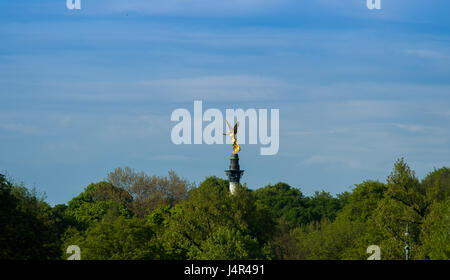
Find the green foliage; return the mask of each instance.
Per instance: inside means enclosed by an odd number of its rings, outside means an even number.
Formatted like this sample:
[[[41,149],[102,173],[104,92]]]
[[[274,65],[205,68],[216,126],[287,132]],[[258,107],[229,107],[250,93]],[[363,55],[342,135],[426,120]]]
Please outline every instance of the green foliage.
[[[422,180],[421,185],[421,193],[425,192],[427,198],[427,202],[440,202],[444,201],[448,199],[450,195],[450,168],[442,167],[431,172]]]
[[[373,214],[377,207],[380,200],[383,199],[385,193],[387,189],[386,185],[380,182],[376,181],[366,181],[362,183],[357,185],[356,185],[352,192],[348,195],[347,202],[339,216],[340,219],[345,219],[348,221],[367,221]]]
[[[81,251],[81,259],[86,260],[137,260],[142,259],[146,260],[159,258],[159,251],[158,244],[155,243],[154,232],[144,219],[120,217],[113,219],[104,219],[88,228],[86,232],[79,232],[72,229],[65,235],[64,249],[71,245],[76,245],[80,247]],[[67,253],[64,253],[64,258],[68,257]]]
[[[122,204],[111,201],[97,201],[90,203],[85,203],[81,205],[76,209],[74,210],[73,215],[78,223],[89,226],[93,224],[101,219],[108,213],[114,213],[121,216],[130,217],[131,215],[130,211],[123,206]]]
[[[205,241],[201,243],[201,247],[197,256],[198,259],[207,260],[235,260],[258,259],[262,258],[260,246],[257,240],[248,235],[246,235],[233,228],[220,227],[213,231]]]
[[[378,230],[372,219],[379,202],[382,199],[387,188],[383,183],[372,181],[367,181],[355,186],[350,194],[344,194],[340,199],[344,200],[345,205],[341,211],[337,212],[336,219],[332,221],[326,218],[318,222],[314,222],[305,227],[295,229],[291,234],[296,239],[296,258],[301,259],[367,259],[366,249],[369,245],[376,244],[380,241]],[[338,209],[336,199],[332,204]],[[325,195],[320,201],[327,199],[328,195]]]
[[[450,201],[448,198],[446,201],[433,204],[430,213],[424,221],[420,238],[422,246],[418,252],[417,256],[419,259],[444,260],[450,259]]]
[[[336,198],[327,192],[315,192],[314,197],[305,197],[300,190],[292,187],[285,183],[280,182],[274,185],[268,185],[255,191],[255,196],[261,203],[267,207],[275,219],[280,221],[281,220],[290,228],[299,227],[315,221],[319,221],[325,218],[332,220],[334,220],[339,210],[345,205],[347,197],[347,193],[342,194]]]
[[[339,221],[332,222],[324,218],[320,223],[313,223],[304,229],[298,228],[291,233],[295,236],[297,242],[296,249],[297,259],[316,260],[332,260],[347,259],[347,252],[355,249],[356,245],[354,241],[364,230],[362,223],[347,223]]]
[[[238,186],[235,196],[230,194],[227,181],[214,177],[208,177],[198,188],[192,189],[189,193],[188,200],[177,205],[173,209],[165,237],[165,241],[171,250],[176,250],[181,253],[180,258],[201,259],[212,255],[211,248],[215,248],[224,240],[228,240],[233,243],[230,248],[217,251],[213,258],[226,259],[233,258],[234,255],[228,255],[231,247],[248,250],[242,257],[254,258],[261,257],[264,244],[269,240],[273,230],[274,223],[268,211],[255,200],[251,192],[244,187]],[[258,243],[257,252],[252,251],[254,242]],[[223,230],[230,229],[230,231]]]
[[[339,212],[345,204],[347,200],[347,196],[345,193],[335,198],[330,193],[323,191],[320,192],[316,191],[313,197],[306,197],[306,208],[308,218],[308,222],[319,221],[325,219],[334,220]]]
[[[417,259],[446,260],[450,259],[450,189],[450,169],[445,167],[442,168],[435,170],[427,175],[421,183],[427,197],[427,202],[431,204],[428,215],[424,218],[419,239],[422,245],[417,252]]]
[[[286,260],[293,260],[298,258],[298,253],[297,246],[296,235],[295,231],[297,231],[302,228],[296,228],[292,230],[288,227],[291,227],[283,220],[279,220],[276,226],[275,232],[270,242],[270,248],[271,250],[269,258],[271,259]]]
[[[56,229],[58,236],[62,236],[66,231],[69,227],[75,227],[78,225],[76,219],[68,214],[67,210],[68,206],[64,204],[59,204],[54,206],[51,210],[55,224]]]
[[[448,168],[443,168],[432,172],[421,182],[415,177],[414,173],[401,158],[395,163],[393,171],[388,178],[387,184],[371,181],[367,181],[356,186],[351,193],[345,196],[345,207],[337,215],[335,221],[323,220],[319,223],[314,222],[305,227],[299,227],[293,230],[283,232],[283,242],[276,243],[274,247],[279,251],[284,252],[282,256],[277,255],[277,258],[300,259],[367,259],[366,248],[371,245],[380,245],[382,259],[405,259],[405,253],[404,248],[406,240],[404,233],[408,221],[410,234],[409,239],[412,250],[410,257],[414,259],[449,259],[449,209],[447,204],[449,184]]]
[[[229,192],[229,181],[214,177],[207,177],[198,187],[194,187],[171,171],[168,177],[148,176],[128,168],[116,170],[108,175],[108,180],[88,185],[83,192],[65,204],[50,207],[35,190],[28,190],[22,185],[13,184],[0,174],[0,259],[64,259],[68,257],[66,250],[69,245],[80,246],[82,259],[119,260],[148,259],[194,259],[235,260],[258,259],[301,259],[312,260],[367,259],[367,247],[374,244],[380,246],[382,259],[405,259],[404,245],[408,239],[411,246],[410,259],[449,259],[450,253],[450,169],[446,167],[433,170],[421,182],[403,159],[398,159],[386,183],[375,181],[365,181],[357,185],[350,191],[334,196],[324,191],[316,192],[311,196],[304,196],[300,190],[281,182],[252,191],[239,184],[234,195]],[[404,234],[408,222],[410,234],[407,239]]]
[[[120,193],[120,189],[113,187],[110,183],[104,182],[100,182],[98,183],[93,183],[87,186],[81,194],[69,201],[68,206],[64,214],[72,219],[76,222],[75,226],[77,229],[84,230],[102,219],[106,214],[119,216],[130,217],[132,212],[126,207],[126,200],[118,199],[107,199],[113,197],[110,195],[105,195],[103,191],[106,187],[110,190],[109,193],[115,194]]]
[[[352,228],[357,228],[361,231],[353,237],[353,241],[354,245],[349,247],[344,250],[343,257],[345,259],[366,259],[367,255],[366,250],[368,246],[379,244],[384,237],[380,231],[374,220],[374,215],[380,202],[384,197],[387,190],[387,186],[381,182],[375,181],[366,181],[356,186],[348,197],[348,202],[339,214],[336,220],[336,223],[352,225]]]
[[[380,244],[382,246],[384,259],[404,259],[405,252],[400,244],[405,244],[406,239],[404,234],[407,222],[409,224],[411,248],[414,255],[420,245],[418,238],[420,234],[420,226],[428,212],[431,203],[426,199],[425,193],[414,173],[402,158],[395,163],[393,172],[388,176],[387,183],[388,188],[383,199],[379,203],[374,219],[384,237]]]
[[[309,218],[306,209],[306,202],[302,193],[299,189],[293,188],[287,184],[280,182],[274,185],[268,185],[255,191],[255,196],[261,203],[267,207],[275,219],[282,220],[290,227],[296,227],[309,222]]]
[[[37,192],[34,190],[30,192],[25,187],[14,185],[7,180],[4,175],[0,174],[0,227],[1,231],[0,238],[0,259],[57,259],[60,255],[59,247],[60,245],[55,224],[50,206],[37,196]]]

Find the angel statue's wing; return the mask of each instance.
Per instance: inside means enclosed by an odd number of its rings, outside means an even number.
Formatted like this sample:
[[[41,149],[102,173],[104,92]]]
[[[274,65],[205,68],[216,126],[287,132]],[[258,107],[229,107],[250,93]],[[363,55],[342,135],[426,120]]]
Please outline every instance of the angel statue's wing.
[[[230,125],[226,119],[225,121],[227,125],[229,133],[230,131],[231,133],[232,129]]]
[[[239,124],[239,122],[236,122],[235,126],[234,127],[234,133],[236,136],[238,128]]]

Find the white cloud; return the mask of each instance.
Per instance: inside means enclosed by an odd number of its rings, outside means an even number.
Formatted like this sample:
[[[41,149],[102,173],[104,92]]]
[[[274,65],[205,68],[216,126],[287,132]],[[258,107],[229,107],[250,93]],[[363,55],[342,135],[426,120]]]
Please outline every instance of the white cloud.
[[[309,131],[290,131],[286,133],[289,135],[310,135],[314,133],[310,131]]]
[[[404,103],[416,97],[422,98],[427,97],[431,99],[440,98],[447,98],[450,91],[450,86],[441,84],[399,83],[384,82],[380,83],[368,82],[341,82],[324,85],[315,83],[293,84],[302,95],[331,100],[343,100],[339,102],[345,104],[349,108],[357,108],[372,109],[383,110],[384,105],[388,103],[391,105],[399,104],[398,99]]]
[[[445,56],[440,53],[436,51],[423,49],[407,49],[403,51],[406,54],[428,59],[441,59]]]
[[[233,15],[253,13],[259,13],[272,10],[282,6],[291,1],[292,0],[206,0],[166,0],[162,1],[158,0],[135,0],[131,1],[113,0],[100,0],[95,6],[101,7],[105,10],[112,12],[135,12],[159,15],[174,14],[181,14],[185,16],[200,15],[219,15],[228,14]]]
[[[352,159],[340,158],[330,156],[318,155],[313,155],[303,161],[304,164],[311,165],[330,165],[341,166],[345,166],[348,168],[352,168],[352,169],[361,167],[361,163],[357,160]]]
[[[156,160],[171,161],[180,161],[189,160],[189,157],[178,155],[165,154],[163,155],[159,155],[152,157],[152,160]]]
[[[328,130],[328,133],[331,134],[337,134],[349,132],[351,130],[348,128],[335,128]]]
[[[396,124],[391,124],[399,128],[407,130],[411,132],[421,132],[432,129],[432,127],[419,125],[402,124],[394,123]]]
[[[15,132],[23,134],[30,134],[37,133],[39,130],[39,128],[35,126],[27,125],[19,123],[0,123],[0,130],[10,131],[11,132]]]
[[[138,84],[152,86],[186,87],[207,87],[205,88],[214,87],[277,87],[283,84],[273,79],[258,76],[238,75],[226,75],[224,76],[207,76],[188,78],[171,79],[165,80],[160,80],[146,81],[138,82]]]
[[[132,81],[126,82],[91,82],[55,84],[58,87],[70,88],[72,92],[63,95],[76,100],[117,101],[126,100],[130,101],[135,100],[154,100],[159,98],[165,100],[172,100],[180,102],[187,101],[191,101],[195,99],[213,101],[238,101],[261,100],[271,100],[280,98],[284,91],[283,89],[288,86],[282,82],[271,78],[247,75],[226,75],[222,76],[203,76],[186,78],[151,80]]]
[[[320,164],[329,163],[333,161],[330,157],[319,155],[313,155],[303,161],[304,163],[309,164]]]

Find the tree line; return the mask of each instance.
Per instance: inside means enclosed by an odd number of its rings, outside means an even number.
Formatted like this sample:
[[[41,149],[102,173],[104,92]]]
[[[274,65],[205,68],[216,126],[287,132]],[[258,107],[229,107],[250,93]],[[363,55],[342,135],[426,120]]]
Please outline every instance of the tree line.
[[[228,181],[214,176],[208,177],[198,185],[189,182],[171,171],[165,176],[150,176],[127,167],[116,169],[108,174],[104,181],[92,183],[66,204],[51,206],[45,202],[45,197],[34,189],[29,189],[0,173],[0,259],[67,259],[70,254],[65,250],[71,245],[79,246],[82,259],[170,260],[203,259],[211,260],[274,259],[336,260],[345,259],[363,260],[368,258],[367,247],[371,245],[379,246],[382,259],[405,259],[405,241],[411,245],[410,259],[449,259],[450,255],[450,168],[444,167],[432,171],[420,181],[404,160],[398,159],[386,182],[366,181],[356,185],[350,190],[334,196],[324,190],[307,197],[299,189],[282,182],[253,190],[248,189],[246,185],[239,185],[234,195],[229,194]],[[410,236],[404,236],[406,223],[410,232]]]

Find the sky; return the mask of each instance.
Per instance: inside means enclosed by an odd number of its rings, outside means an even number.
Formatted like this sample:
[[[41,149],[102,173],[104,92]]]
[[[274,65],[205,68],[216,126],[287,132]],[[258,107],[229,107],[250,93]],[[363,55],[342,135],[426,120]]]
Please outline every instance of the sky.
[[[171,113],[178,108],[185,108],[193,114],[194,100],[202,100],[204,109],[217,108],[225,114],[226,109],[274,108],[280,111],[280,146],[277,155],[260,156],[260,145],[243,144],[239,154],[241,167],[245,172],[241,182],[253,189],[283,181],[309,195],[322,190],[335,194],[347,191],[365,180],[385,181],[397,159],[403,157],[420,179],[436,168],[450,165],[450,2],[446,0],[381,0],[381,10],[368,10],[365,0],[164,0],[81,0],[81,10],[67,10],[65,0],[0,0],[0,172],[5,172],[16,181],[44,192],[50,205],[66,203],[92,182],[103,181],[111,170],[127,166],[151,175],[164,176],[172,169],[180,176],[198,184],[208,176],[226,178],[224,170],[228,168],[232,145],[174,145],[170,137],[172,128],[176,123],[170,121]]]

